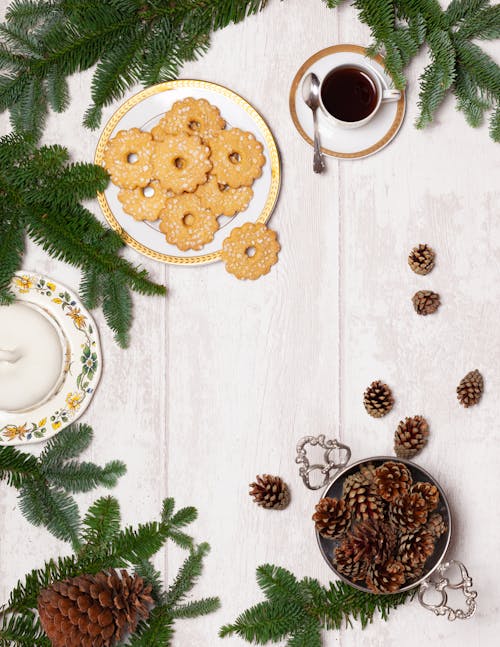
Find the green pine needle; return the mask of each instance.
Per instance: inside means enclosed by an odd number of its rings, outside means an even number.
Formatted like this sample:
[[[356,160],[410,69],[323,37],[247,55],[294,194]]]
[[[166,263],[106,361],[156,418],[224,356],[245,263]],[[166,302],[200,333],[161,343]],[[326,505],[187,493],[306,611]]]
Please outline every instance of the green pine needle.
[[[342,582],[330,583],[329,587],[324,587],[316,580],[307,577],[299,581],[291,572],[283,568],[265,564],[257,569],[257,581],[266,599],[245,611],[232,623],[222,627],[219,634],[222,638],[236,634],[248,642],[259,644],[275,643],[288,638],[288,646],[321,647],[321,630],[338,630],[345,626],[350,626],[354,620],[358,620],[363,628],[373,621],[377,612],[383,620],[387,619],[389,612],[413,597],[416,590],[392,595],[374,595],[360,591]]]
[[[49,560],[42,568],[29,572],[11,592],[8,603],[2,609],[0,624],[0,647],[25,646],[51,647],[42,630],[35,612],[40,591],[53,583],[84,574],[94,574],[100,571],[120,567],[136,572],[153,586],[155,605],[147,619],[140,623],[127,644],[137,647],[171,646],[175,620],[194,618],[217,610],[220,604],[218,598],[207,598],[182,604],[175,604],[186,596],[201,573],[203,560],[209,549],[208,545],[193,546],[187,559],[169,588],[165,590],[160,576],[149,560],[167,541],[170,529],[177,526],[173,521],[176,516],[182,526],[187,522],[186,508],[174,514],[174,501],[170,499],[164,502],[163,511],[169,510],[168,520],[163,518],[158,522],[150,522],[137,527],[120,530],[120,509],[117,500],[112,497],[106,497],[98,500],[90,507],[77,531],[77,539],[74,543],[79,548],[73,556]]]
[[[88,307],[102,306],[105,318],[119,344],[124,348],[128,343],[132,317],[131,290],[148,295],[165,294],[165,288],[150,281],[147,271],[137,267],[118,255],[124,244],[118,234],[103,225],[80,201],[95,197],[98,191],[104,190],[109,179],[105,170],[92,164],[68,163],[68,151],[60,146],[44,146],[38,149],[34,143],[35,136],[13,135],[0,138],[0,192],[2,199],[0,211],[0,303],[9,303],[13,299],[8,286],[13,275],[20,267],[24,251],[25,233],[56,259],[60,259],[82,270],[82,298]],[[32,107],[22,105],[21,115],[34,115]],[[27,128],[34,132],[34,124],[23,124],[22,129]],[[62,94],[58,99],[54,96],[54,101],[64,100]]]

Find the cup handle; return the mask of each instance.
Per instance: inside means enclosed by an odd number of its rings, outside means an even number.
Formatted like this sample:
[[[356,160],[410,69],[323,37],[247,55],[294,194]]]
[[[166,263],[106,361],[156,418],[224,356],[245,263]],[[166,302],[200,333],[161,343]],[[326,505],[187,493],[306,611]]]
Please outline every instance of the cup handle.
[[[399,90],[393,89],[384,89],[382,93],[382,102],[389,102],[398,101],[401,97],[401,93]]]
[[[477,592],[472,589],[473,583],[464,564],[456,560],[452,560],[449,562],[440,564],[437,570],[438,579],[436,582],[432,576],[424,581],[420,586],[418,593],[418,598],[421,605],[438,616],[447,616],[448,620],[452,621],[456,619],[468,619],[475,613],[476,605]],[[452,590],[461,590],[464,597],[464,604],[465,608],[454,609],[448,605],[448,600],[447,589]],[[426,594],[428,590],[441,595],[441,600],[439,604],[426,602]],[[452,567],[458,568],[460,578],[458,582],[451,583],[449,572]]]

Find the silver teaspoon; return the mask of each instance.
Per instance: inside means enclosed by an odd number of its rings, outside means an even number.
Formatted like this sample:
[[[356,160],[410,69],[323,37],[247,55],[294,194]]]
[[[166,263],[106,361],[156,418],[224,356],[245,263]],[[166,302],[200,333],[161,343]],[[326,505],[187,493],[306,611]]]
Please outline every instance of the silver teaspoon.
[[[320,83],[318,77],[313,73],[308,73],[304,79],[302,85],[302,91],[303,99],[307,106],[312,110],[314,127],[314,146],[313,169],[315,173],[322,173],[325,169],[325,163],[321,148],[318,124],[317,115],[317,110],[319,106],[319,93]]]

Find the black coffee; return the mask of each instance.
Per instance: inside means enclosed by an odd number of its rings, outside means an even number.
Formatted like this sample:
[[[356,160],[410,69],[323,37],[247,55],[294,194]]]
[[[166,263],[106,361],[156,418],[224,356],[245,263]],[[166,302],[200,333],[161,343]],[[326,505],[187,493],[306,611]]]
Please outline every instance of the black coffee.
[[[321,96],[325,109],[337,119],[348,122],[354,122],[362,120],[371,114],[377,105],[378,95],[377,88],[374,82],[367,73],[357,67],[344,67],[331,71],[324,79],[321,90]]]

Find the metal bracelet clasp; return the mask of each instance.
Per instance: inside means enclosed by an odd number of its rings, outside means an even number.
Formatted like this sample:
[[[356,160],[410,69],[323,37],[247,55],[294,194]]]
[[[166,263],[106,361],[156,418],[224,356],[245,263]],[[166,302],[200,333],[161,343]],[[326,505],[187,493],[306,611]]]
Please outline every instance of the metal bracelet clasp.
[[[351,456],[351,451],[349,447],[339,442],[335,439],[326,439],[324,434],[317,436],[306,436],[299,441],[296,448],[297,452],[295,462],[300,465],[299,473],[306,487],[312,490],[317,490],[325,487],[333,478],[332,472],[340,470],[348,464]],[[311,466],[307,456],[306,445],[314,446],[318,445],[325,450],[324,455],[324,464],[312,464]],[[323,479],[321,483],[313,486],[310,481],[310,475],[314,472],[318,472],[323,475]],[[338,458],[334,457],[337,452]]]

